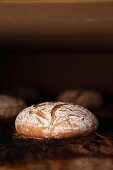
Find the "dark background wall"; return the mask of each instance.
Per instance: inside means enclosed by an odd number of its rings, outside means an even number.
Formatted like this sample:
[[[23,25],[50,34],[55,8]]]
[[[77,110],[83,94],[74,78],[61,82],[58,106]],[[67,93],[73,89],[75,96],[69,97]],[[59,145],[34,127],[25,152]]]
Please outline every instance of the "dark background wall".
[[[6,85],[10,87],[21,85],[25,85],[35,87],[40,87],[54,94],[66,88],[73,88],[80,87],[89,88],[93,88],[101,90],[113,91],[113,53],[99,54],[59,54],[54,54],[50,53],[52,54],[45,54],[21,55],[23,54],[16,55],[12,54],[12,55],[1,56],[0,69],[1,69],[0,74],[1,74],[0,78],[0,82],[1,86],[6,86]]]
[[[0,87],[9,86],[10,87],[21,85],[23,85],[46,89],[52,93],[56,93],[66,88],[74,88],[78,87],[91,88],[95,88],[101,90],[113,91],[113,2],[107,2],[84,3],[42,3],[44,4],[36,3],[31,4],[29,3],[0,3]]]

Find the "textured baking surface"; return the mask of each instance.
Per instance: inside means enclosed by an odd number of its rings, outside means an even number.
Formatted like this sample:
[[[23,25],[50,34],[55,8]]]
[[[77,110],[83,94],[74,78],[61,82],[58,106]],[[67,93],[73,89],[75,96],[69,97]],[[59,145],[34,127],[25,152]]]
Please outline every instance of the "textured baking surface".
[[[87,137],[79,138],[75,138],[60,140],[51,140],[43,139],[45,140],[21,139],[17,134],[13,133],[12,134],[8,133],[0,133],[0,170],[35,170],[74,170],[76,166],[77,170],[112,170],[113,166],[113,135],[112,130],[113,126],[112,124],[113,120],[112,118],[108,118],[104,119],[100,118],[99,120],[100,124],[98,131],[92,135]],[[6,131],[5,128],[4,131]]]

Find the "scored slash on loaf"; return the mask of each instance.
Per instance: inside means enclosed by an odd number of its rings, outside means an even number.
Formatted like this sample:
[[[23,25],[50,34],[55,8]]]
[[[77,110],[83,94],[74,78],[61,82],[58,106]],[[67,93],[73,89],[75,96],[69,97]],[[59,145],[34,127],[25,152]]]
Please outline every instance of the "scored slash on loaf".
[[[17,133],[25,137],[32,138],[62,138],[73,137],[84,136],[88,135],[93,132],[98,128],[98,121],[94,115],[91,112],[84,108],[80,106],[66,103],[62,102],[46,102],[41,104],[35,105],[33,105],[25,109],[21,112],[19,114],[16,119],[15,124],[16,129]]]

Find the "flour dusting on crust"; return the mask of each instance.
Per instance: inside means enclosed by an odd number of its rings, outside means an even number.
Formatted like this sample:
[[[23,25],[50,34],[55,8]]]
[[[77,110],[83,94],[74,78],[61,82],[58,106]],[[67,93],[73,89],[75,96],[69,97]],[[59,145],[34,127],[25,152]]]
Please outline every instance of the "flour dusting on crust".
[[[89,134],[97,129],[98,125],[98,122],[96,118],[91,112],[84,108],[80,106],[62,102],[48,102],[37,105],[33,105],[23,110],[17,117],[15,123],[16,128],[19,124],[19,126],[25,125],[29,127],[37,128],[42,129],[43,133],[45,136],[46,137],[59,137],[59,134],[63,134],[68,135],[69,133],[75,135],[75,136],[79,136],[79,134],[83,136]]]

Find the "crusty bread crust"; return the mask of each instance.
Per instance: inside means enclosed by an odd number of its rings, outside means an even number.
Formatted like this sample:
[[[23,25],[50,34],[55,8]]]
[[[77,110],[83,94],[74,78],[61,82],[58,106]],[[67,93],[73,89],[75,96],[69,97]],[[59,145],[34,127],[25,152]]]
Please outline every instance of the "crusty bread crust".
[[[16,117],[19,112],[23,110],[26,106],[25,102],[23,100],[15,98],[10,96],[4,95],[0,95],[0,117],[1,119],[14,117],[14,116]]]
[[[68,102],[82,106],[88,108],[96,108],[100,107],[103,103],[103,99],[101,95],[102,94],[97,93],[99,92],[84,90],[69,90],[62,92],[58,97],[58,101],[67,102]]]
[[[94,115],[91,112],[84,108],[80,106],[61,102],[46,102],[48,103],[43,103],[38,105],[34,105],[23,110],[17,117],[15,122],[15,126],[18,134],[22,135],[26,137],[35,138],[64,138],[77,136],[85,136],[93,132],[97,129],[98,125],[98,121]]]

